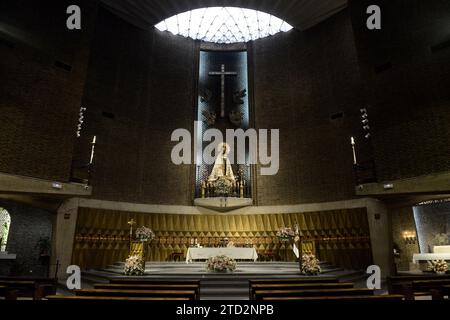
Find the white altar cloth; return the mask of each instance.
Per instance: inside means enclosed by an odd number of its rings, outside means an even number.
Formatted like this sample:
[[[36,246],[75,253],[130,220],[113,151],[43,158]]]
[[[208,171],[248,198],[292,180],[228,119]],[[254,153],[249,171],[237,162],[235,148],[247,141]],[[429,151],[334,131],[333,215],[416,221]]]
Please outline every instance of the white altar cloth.
[[[420,261],[442,260],[450,261],[450,253],[424,253],[422,254],[414,254],[413,257],[413,263],[416,263]]]
[[[199,259],[207,259],[211,257],[221,255],[225,255],[234,259],[249,260],[257,261],[258,255],[255,248],[226,247],[220,248],[210,247],[212,248],[189,248],[186,255],[186,263],[192,262],[192,260]]]
[[[450,253],[450,246],[434,246],[433,251],[435,253]]]

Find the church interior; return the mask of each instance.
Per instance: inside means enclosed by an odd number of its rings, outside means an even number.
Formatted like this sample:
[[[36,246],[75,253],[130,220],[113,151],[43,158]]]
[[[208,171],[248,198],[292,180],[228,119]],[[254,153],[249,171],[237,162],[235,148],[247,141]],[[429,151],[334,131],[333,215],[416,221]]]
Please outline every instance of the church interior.
[[[30,1],[2,0],[0,8],[0,300],[309,300],[449,300],[450,290],[450,2],[446,0],[326,0],[258,0],[48,0]]]

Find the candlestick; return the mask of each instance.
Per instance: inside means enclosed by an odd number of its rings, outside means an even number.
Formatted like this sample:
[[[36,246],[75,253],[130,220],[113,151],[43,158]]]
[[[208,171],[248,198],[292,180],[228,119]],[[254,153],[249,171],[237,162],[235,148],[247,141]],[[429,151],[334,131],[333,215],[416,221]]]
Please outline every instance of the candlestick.
[[[206,185],[205,181],[202,181],[201,188],[201,198],[205,198]]]
[[[90,160],[89,164],[92,164],[93,162],[94,155],[95,151],[96,137],[97,136],[94,136],[92,141],[91,144],[92,145],[91,150]]]
[[[355,166],[357,163],[356,152],[355,145],[356,145],[354,137],[351,137],[351,142],[353,154],[353,162]]]

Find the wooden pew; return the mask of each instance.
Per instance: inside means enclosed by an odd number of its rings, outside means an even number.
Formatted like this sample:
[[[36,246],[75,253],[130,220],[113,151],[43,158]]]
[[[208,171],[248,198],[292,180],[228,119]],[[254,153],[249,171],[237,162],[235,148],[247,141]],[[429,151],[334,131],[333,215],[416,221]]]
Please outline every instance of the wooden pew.
[[[12,295],[10,297],[14,299],[13,296],[16,295],[15,298],[20,297],[31,297],[35,300],[39,300],[43,297],[47,295],[56,294],[57,280],[56,278],[30,277],[8,277],[2,276],[0,279],[0,285],[6,286],[8,288],[8,292]]]
[[[181,284],[199,284],[201,280],[195,279],[163,279],[143,278],[110,278],[109,281],[111,283],[132,284],[145,284],[149,283],[166,284],[170,284],[174,283]]]
[[[258,279],[249,279],[249,293],[250,299],[254,294],[252,289],[254,285],[266,284],[306,284],[313,283],[311,284],[320,283],[339,283],[338,279],[335,277],[297,277],[295,278],[290,278]]]
[[[391,276],[387,277],[388,290],[390,294],[401,294],[405,295],[407,299],[414,299],[414,292],[412,288],[412,282],[422,280],[433,280],[450,279],[450,275],[439,275],[431,273],[428,274],[424,273],[425,274],[411,275],[403,275]]]
[[[196,296],[195,290],[132,290],[124,290],[102,289],[82,289],[74,291],[76,296],[104,296],[127,297],[149,297],[180,298],[187,298],[191,300],[195,300]]]
[[[109,281],[112,284],[187,284],[185,285],[191,284],[189,285],[195,284],[200,285],[200,280],[190,279],[161,279],[141,278],[110,278]]]
[[[354,283],[285,283],[281,284],[255,284],[251,285],[250,290],[250,299],[255,299],[255,290],[296,290],[319,289],[348,289],[354,287]]]
[[[196,295],[199,299],[200,295],[200,280],[196,279],[162,279],[140,278],[110,278],[109,280],[110,284],[117,284],[140,285],[178,285],[176,286],[183,285],[193,285],[197,286]]]
[[[124,290],[182,290],[180,291],[187,290],[191,290],[195,291],[195,299],[200,299],[200,286],[197,284],[113,284],[95,284],[93,289],[101,289]]]
[[[7,287],[5,291],[8,300],[17,300],[18,296],[25,297],[31,297],[35,300],[39,300],[40,298],[37,293],[38,293],[38,288],[34,281],[20,281],[4,280],[0,280],[0,285]]]
[[[374,295],[374,290],[369,289],[365,288],[351,288],[347,289],[322,289],[300,290],[255,290],[255,300],[261,300],[266,297],[319,297],[342,296],[357,296]]]
[[[311,301],[315,302],[334,301],[399,301],[404,299],[404,296],[400,295],[376,295],[372,296],[368,295],[364,295],[360,296],[328,296],[306,297],[265,297],[261,300],[268,301],[306,301],[311,302]]]
[[[433,280],[419,280],[413,281],[412,286],[414,293],[418,292],[422,294],[427,294],[431,295],[433,300],[442,300],[444,296],[443,290],[443,286],[450,285],[450,279],[435,279]]]
[[[5,299],[10,300],[8,296],[9,296],[9,291],[6,285],[0,285],[0,297],[4,297]]]
[[[339,282],[337,278],[333,277],[299,277],[297,278],[291,278],[259,279],[249,279],[249,283],[250,285],[257,284],[269,284],[290,283],[335,283]]]
[[[443,286],[442,287],[442,292],[443,296],[447,296],[449,300],[450,298],[450,285],[445,285]]]
[[[52,301],[111,301],[160,301],[164,300],[183,301],[189,301],[189,298],[177,297],[127,297],[105,296],[74,296],[54,295],[50,295],[45,298]]]

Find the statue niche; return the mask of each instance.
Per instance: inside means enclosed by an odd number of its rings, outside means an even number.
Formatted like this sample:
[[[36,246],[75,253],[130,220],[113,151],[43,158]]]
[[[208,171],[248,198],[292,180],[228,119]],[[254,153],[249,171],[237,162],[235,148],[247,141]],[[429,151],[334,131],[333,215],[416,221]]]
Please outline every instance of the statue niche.
[[[202,138],[205,131],[213,128],[225,134],[226,130],[239,128],[243,130],[249,129],[248,116],[247,77],[241,74],[247,71],[247,54],[243,52],[201,52],[200,56],[199,85],[197,119],[202,120],[202,124],[197,139],[201,147],[196,152],[203,160],[204,142]],[[213,163],[200,163],[197,167],[194,205],[222,212],[253,205],[250,186],[250,166],[245,164],[232,164],[231,154],[232,150],[229,144],[222,142],[217,147]],[[232,66],[238,70],[231,71]],[[230,64],[228,70],[225,64]]]

